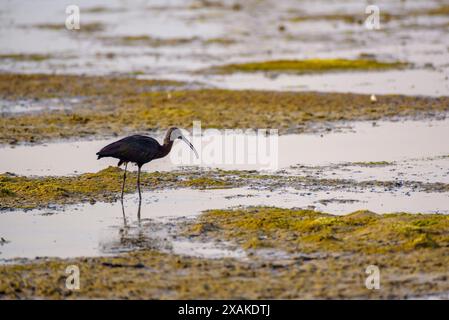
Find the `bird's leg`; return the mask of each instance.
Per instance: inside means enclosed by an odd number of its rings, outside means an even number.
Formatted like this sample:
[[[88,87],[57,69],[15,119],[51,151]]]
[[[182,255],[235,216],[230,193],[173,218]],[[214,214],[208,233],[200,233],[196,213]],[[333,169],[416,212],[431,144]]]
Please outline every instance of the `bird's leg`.
[[[125,162],[125,168],[123,177],[123,181],[121,193],[121,200],[123,204],[124,190],[126,178],[126,176],[127,166],[128,162]]]
[[[137,217],[138,219],[139,225],[140,227],[141,213],[141,199],[139,199],[138,208]]]
[[[137,182],[137,186],[139,194],[139,200],[141,200],[141,195],[140,182],[140,178],[141,168],[142,167],[138,166],[138,171]]]
[[[122,199],[121,203],[123,218],[124,222],[124,226],[126,229],[127,225],[127,222],[126,217],[125,210],[123,202],[123,201]]]
[[[138,215],[138,219],[140,222],[140,217],[141,201],[141,197],[140,180],[141,166],[138,166],[138,171],[137,182],[137,186],[139,194],[139,200]]]
[[[123,179],[121,195],[121,201],[122,211],[124,222],[124,227],[126,228],[127,223],[123,200],[124,194],[124,190],[126,178],[126,174],[127,166],[128,162],[125,162],[125,167]]]

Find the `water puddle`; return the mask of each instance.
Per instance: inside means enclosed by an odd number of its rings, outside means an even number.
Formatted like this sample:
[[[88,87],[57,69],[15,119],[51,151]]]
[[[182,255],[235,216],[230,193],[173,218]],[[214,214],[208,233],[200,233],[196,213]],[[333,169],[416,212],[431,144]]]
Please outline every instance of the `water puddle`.
[[[320,134],[291,134],[278,136],[277,169],[290,169],[293,165],[301,169],[289,170],[292,174],[320,174],[324,177],[340,178],[389,180],[394,179],[434,182],[448,182],[449,162],[449,147],[445,139],[449,134],[449,119],[440,120],[402,121],[359,122],[342,124],[346,129]],[[119,138],[73,142],[60,142],[29,146],[7,146],[0,149],[0,172],[10,172],[21,175],[67,175],[98,171],[110,165],[115,166],[118,162],[114,159],[108,158],[97,160],[95,153],[107,144]],[[180,168],[179,162],[185,165],[194,164],[179,158],[186,154],[190,156],[189,149],[179,142],[177,148],[181,153],[173,151],[168,157],[151,162],[142,168],[146,171],[168,171]],[[266,170],[266,165],[245,163],[210,163],[204,157],[199,166],[205,168],[218,168],[228,170]],[[372,167],[357,166],[347,166],[348,163],[357,163],[359,162],[396,162],[391,166]],[[201,140],[201,149],[197,144],[197,149],[206,151],[210,136],[204,136]],[[224,145],[223,155],[233,151],[232,146]],[[322,168],[302,169],[301,166]],[[235,134],[236,139],[242,135]],[[159,142],[163,139],[159,136]]]
[[[381,192],[374,190],[368,190],[364,192],[328,191],[313,192],[288,188],[273,191],[242,189],[206,190],[176,189],[143,193],[143,202],[141,212],[141,221],[137,219],[138,204],[136,194],[125,196],[125,222],[120,202],[87,204],[67,206],[62,209],[38,209],[25,212],[19,210],[0,212],[0,235],[3,239],[0,248],[0,262],[6,263],[13,258],[58,257],[64,258],[82,256],[105,256],[142,248],[152,248],[164,251],[209,258],[226,257],[245,258],[245,252],[228,248],[225,243],[203,243],[190,241],[178,236],[180,224],[187,219],[193,218],[201,212],[208,209],[221,209],[238,206],[274,205],[286,208],[308,208],[336,214],[344,214],[361,209],[366,209],[380,213],[388,212],[437,213],[449,214],[447,194],[442,193],[396,192]]]

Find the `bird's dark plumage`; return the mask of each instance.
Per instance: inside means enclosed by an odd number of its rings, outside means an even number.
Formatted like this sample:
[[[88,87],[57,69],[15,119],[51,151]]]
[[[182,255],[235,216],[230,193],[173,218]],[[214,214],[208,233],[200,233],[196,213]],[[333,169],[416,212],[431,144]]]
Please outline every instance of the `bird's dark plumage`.
[[[162,148],[158,141],[151,137],[140,135],[133,135],[114,142],[104,147],[97,153],[98,159],[105,157],[112,157],[120,160],[119,165],[126,162],[132,162],[140,166],[154,159],[159,158]]]
[[[121,194],[121,199],[123,203],[123,197],[125,185],[127,166],[129,162],[137,164],[138,168],[137,179],[137,184],[139,195],[139,204],[138,217],[140,217],[140,203],[141,199],[140,180],[141,167],[152,160],[164,157],[170,152],[175,139],[182,139],[195,153],[198,158],[198,154],[193,146],[182,134],[178,128],[172,127],[167,132],[162,145],[155,139],[147,136],[139,135],[134,135],[121,139],[106,146],[96,153],[99,159],[106,157],[111,157],[119,159],[118,166],[125,164]]]

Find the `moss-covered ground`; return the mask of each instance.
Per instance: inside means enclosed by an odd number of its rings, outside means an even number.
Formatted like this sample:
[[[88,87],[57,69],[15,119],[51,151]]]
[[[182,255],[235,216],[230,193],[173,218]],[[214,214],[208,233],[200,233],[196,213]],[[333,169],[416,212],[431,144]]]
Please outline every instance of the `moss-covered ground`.
[[[173,125],[190,129],[193,121],[200,120],[203,128],[277,128],[281,133],[313,130],[313,124],[331,121],[380,119],[401,116],[406,117],[447,112],[449,108],[449,97],[432,98],[428,97],[411,97],[395,95],[379,96],[374,104],[368,95],[329,93],[300,92],[240,91],[212,89],[188,90],[189,85],[172,81],[160,80],[141,80],[125,78],[48,75],[34,75],[0,74],[0,99],[11,101],[22,99],[32,99],[38,101],[53,98],[81,98],[79,103],[74,104],[71,110],[3,115],[0,119],[0,143],[11,143],[36,142],[61,139],[97,136],[109,136],[164,129]]]
[[[95,173],[88,173],[76,176],[42,177],[34,177],[18,176],[6,173],[0,175],[0,209],[22,208],[27,209],[45,207],[51,204],[65,205],[74,203],[104,201],[108,202],[115,201],[119,198],[123,179],[123,170],[117,167],[110,167]],[[143,190],[149,190],[180,187],[206,189],[225,188],[236,185],[235,181],[227,181],[222,173],[212,172],[172,171],[174,172],[156,172],[148,173],[144,171],[141,175],[141,186]],[[128,171],[125,192],[136,192],[137,173]]]
[[[342,59],[308,59],[306,60],[277,60],[254,62],[250,62],[238,64],[232,64],[226,65],[216,68],[216,70],[222,73],[241,72],[278,72],[301,73],[318,73],[335,71],[380,70],[403,68],[408,64],[400,62],[381,62],[373,60],[361,59],[356,60]]]
[[[400,183],[396,181],[357,181],[341,179],[322,179],[305,176],[275,175],[260,174],[254,171],[193,170],[184,170],[165,172],[141,172],[141,185],[143,191],[156,189],[175,188],[217,189],[236,187],[245,187],[254,189],[273,190],[280,190],[287,186],[294,189],[315,191],[332,190],[356,190],[360,191],[378,188],[384,192],[397,190],[401,188],[423,192],[449,192],[449,185],[444,183],[426,183],[415,181],[407,181]],[[26,209],[46,207],[50,205],[61,205],[101,201],[110,202],[115,201],[119,198],[123,179],[123,170],[116,167],[110,167],[95,173],[88,173],[71,176],[59,176],[35,177],[19,176],[7,173],[0,174],[0,210],[19,208]],[[136,173],[128,171],[125,192],[136,192]]]
[[[449,215],[427,214],[428,215],[399,213],[378,215],[368,211],[359,211],[343,216],[336,216],[310,210],[295,210],[266,207],[256,207],[231,210],[210,210],[203,214],[199,220],[191,228],[192,234],[204,233],[235,241],[245,248],[272,247],[290,252],[304,252],[308,253],[320,251],[361,253],[368,254],[373,253],[406,252],[415,250],[419,248],[430,248],[449,247]],[[210,228],[203,228],[205,223]]]
[[[306,210],[291,210],[267,207],[207,211],[197,220],[184,227],[184,233],[194,238],[206,237],[218,240],[227,240],[246,249],[249,255],[247,260],[229,259],[203,259],[176,255],[149,250],[141,250],[113,257],[63,259],[38,259],[19,264],[0,266],[0,298],[6,299],[29,298],[42,298],[59,299],[63,298],[184,299],[201,298],[214,299],[343,298],[403,298],[420,297],[447,292],[449,288],[447,269],[449,262],[449,217],[438,215],[420,215],[401,213],[381,215],[363,211],[340,217]],[[65,271],[68,265],[77,265],[80,269],[80,290],[68,290],[65,285],[67,275]],[[369,265],[377,265],[380,271],[380,290],[370,290],[365,287],[366,270]],[[283,259],[270,260],[256,255],[262,247],[285,251],[290,255]],[[213,224],[213,227],[204,228],[205,223]]]

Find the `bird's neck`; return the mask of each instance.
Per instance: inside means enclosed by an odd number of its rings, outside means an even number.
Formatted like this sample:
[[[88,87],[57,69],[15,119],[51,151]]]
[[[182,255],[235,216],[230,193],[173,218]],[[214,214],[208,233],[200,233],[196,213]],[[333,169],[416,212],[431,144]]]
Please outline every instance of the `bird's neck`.
[[[164,138],[163,144],[161,145],[159,154],[159,158],[165,157],[171,150],[173,145],[173,141],[170,140],[171,134],[173,129],[171,127],[167,132]]]
[[[168,140],[170,139],[165,139],[163,145],[161,145],[159,155],[160,158],[165,157],[171,150],[173,145],[173,141]]]

